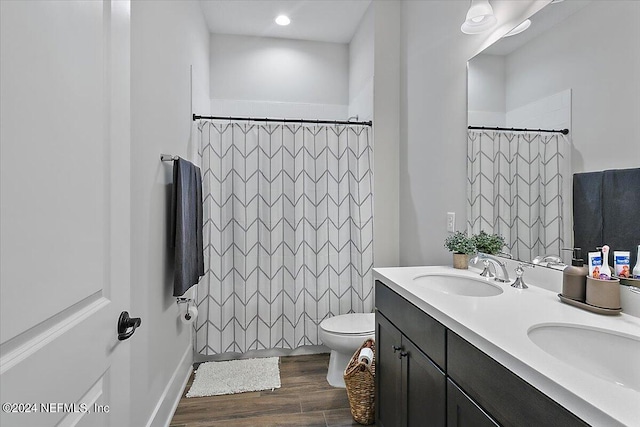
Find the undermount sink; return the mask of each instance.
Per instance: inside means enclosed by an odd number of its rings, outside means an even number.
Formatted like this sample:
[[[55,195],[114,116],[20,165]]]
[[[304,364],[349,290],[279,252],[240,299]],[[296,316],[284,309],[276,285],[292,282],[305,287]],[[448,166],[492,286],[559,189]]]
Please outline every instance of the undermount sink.
[[[546,324],[535,326],[529,329],[528,334],[529,339],[545,352],[565,363],[587,373],[616,384],[640,392],[640,371],[637,360],[640,353],[640,338],[602,329],[594,329],[578,325],[562,324]]]
[[[482,297],[496,296],[504,292],[502,288],[489,282],[484,279],[476,279],[468,277],[449,275],[422,275],[414,278],[413,281],[422,285],[429,289],[448,294],[463,296]]]

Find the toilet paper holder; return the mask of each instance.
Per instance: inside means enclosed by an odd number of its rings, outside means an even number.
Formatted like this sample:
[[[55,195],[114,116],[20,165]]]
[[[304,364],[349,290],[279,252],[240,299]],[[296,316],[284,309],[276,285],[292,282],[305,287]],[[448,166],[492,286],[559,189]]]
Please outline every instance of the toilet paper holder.
[[[190,298],[187,298],[179,297],[176,302],[180,307],[180,304],[186,304],[185,312],[185,316],[186,320],[190,320],[191,316],[189,312],[190,304],[194,301]]]

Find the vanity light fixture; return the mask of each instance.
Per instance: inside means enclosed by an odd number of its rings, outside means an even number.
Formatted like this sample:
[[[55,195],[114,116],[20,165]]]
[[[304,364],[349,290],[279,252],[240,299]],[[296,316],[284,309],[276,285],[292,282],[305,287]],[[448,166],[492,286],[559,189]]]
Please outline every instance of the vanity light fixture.
[[[494,27],[497,21],[492,8],[488,0],[471,0],[471,4],[467,13],[465,22],[461,25],[461,31],[466,34],[478,34],[486,31]]]
[[[291,22],[289,17],[285,15],[280,15],[275,18],[276,25],[277,24],[281,26],[286,26],[290,24],[290,22]]]
[[[530,27],[531,23],[531,19],[527,19],[520,24],[514,28],[509,32],[502,37],[508,37],[513,36],[519,34],[523,32]]]

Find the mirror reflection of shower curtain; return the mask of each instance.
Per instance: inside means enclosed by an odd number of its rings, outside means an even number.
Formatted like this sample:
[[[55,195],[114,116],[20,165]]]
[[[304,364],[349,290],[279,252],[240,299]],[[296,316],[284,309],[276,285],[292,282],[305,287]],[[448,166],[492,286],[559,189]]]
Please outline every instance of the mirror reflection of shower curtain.
[[[504,236],[507,242],[505,250],[512,254],[514,258],[529,261],[539,255],[562,255],[561,249],[571,245],[571,219],[570,192],[571,179],[570,142],[563,134],[556,133],[487,131],[469,130],[467,152],[467,225],[469,233],[477,233],[482,230]]]
[[[201,126],[204,213],[205,265],[206,272],[197,289],[196,351],[205,356],[225,352],[244,352],[257,349],[286,348],[320,344],[318,333],[320,322],[327,317],[350,312],[371,312],[373,308],[373,287],[372,150],[369,126],[300,125],[202,122]]]

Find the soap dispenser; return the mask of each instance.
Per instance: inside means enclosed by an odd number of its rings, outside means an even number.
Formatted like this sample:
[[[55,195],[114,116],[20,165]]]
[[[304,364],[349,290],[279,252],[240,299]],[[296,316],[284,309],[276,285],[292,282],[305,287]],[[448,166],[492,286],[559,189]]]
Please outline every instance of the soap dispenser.
[[[586,281],[588,273],[588,267],[584,265],[584,261],[581,254],[581,248],[572,248],[573,254],[571,266],[567,266],[563,271],[563,277],[562,294],[564,297],[579,301],[584,303],[586,296]]]

